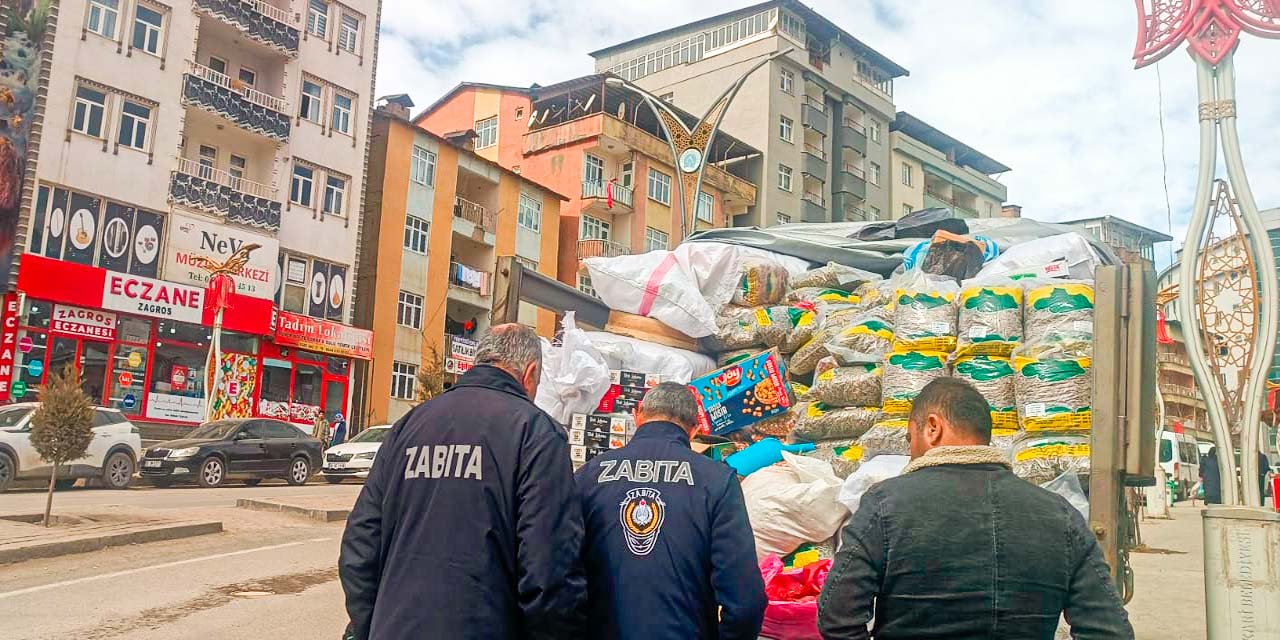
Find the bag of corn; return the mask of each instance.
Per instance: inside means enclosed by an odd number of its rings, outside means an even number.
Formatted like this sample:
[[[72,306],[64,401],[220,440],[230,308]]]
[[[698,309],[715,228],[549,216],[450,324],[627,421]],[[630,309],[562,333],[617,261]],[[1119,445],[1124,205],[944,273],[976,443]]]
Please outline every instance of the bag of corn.
[[[1035,279],[1024,281],[1024,294],[1025,342],[1036,342],[1057,336],[1093,336],[1095,293],[1092,281],[1071,280]]]
[[[894,296],[894,329],[895,349],[901,351],[929,351],[952,352],[956,347],[957,324],[956,299],[958,287],[951,278],[927,274],[914,270],[905,274],[897,283]]]
[[[817,401],[833,407],[872,406],[880,403],[882,392],[881,386],[882,366],[877,363],[861,363],[848,366],[830,368],[815,374],[814,383],[810,390],[810,396]]]
[[[828,289],[839,289],[845,291],[852,291],[864,283],[878,281],[882,279],[880,275],[834,262],[830,262],[825,266],[808,271],[793,278],[790,285],[794,288],[801,288],[816,287]]]
[[[1029,432],[1087,430],[1091,428],[1091,359],[1092,343],[1082,340],[1050,340],[1022,345],[1014,351],[1013,362],[1017,411],[1022,429]]]
[[[949,375],[948,354],[940,352],[920,351],[894,352],[887,357],[882,372],[882,396],[885,415],[902,416],[909,414],[914,400],[924,386],[933,380]]]
[[[966,281],[959,292],[957,353],[961,355],[993,355],[1007,357],[1022,339],[1023,327],[1022,319],[1023,315],[1022,307],[1023,293],[1021,286],[1012,280],[985,282]]]
[[[843,479],[851,475],[857,470],[863,459],[863,452],[854,439],[824,441],[815,443],[815,450],[804,455],[825,461],[830,464],[835,475]]]
[[[804,287],[793,289],[787,293],[784,300],[788,303],[810,302],[811,303],[858,304],[860,300],[857,295],[839,289],[816,287]]]
[[[1087,476],[1090,471],[1090,446],[1088,436],[1057,435],[1059,436],[1025,437],[1015,443],[1013,451],[1012,469],[1015,474],[1035,484],[1040,485],[1057,477],[1065,472],[1070,471],[1082,476]]]
[[[835,439],[857,439],[883,416],[879,407],[832,407],[817,401],[807,406],[799,417],[796,425],[789,437],[792,442],[814,442]]]
[[[908,426],[908,421],[905,417],[889,418],[879,421],[858,439],[857,443],[863,452],[862,460],[869,460],[878,455],[909,455],[909,443],[907,434]]]
[[[1018,415],[1016,410],[1015,375],[1011,362],[1008,358],[993,356],[969,356],[957,358],[953,364],[953,375],[970,383],[987,401],[990,408],[993,429],[1016,429],[1018,425]]]
[[[789,271],[782,265],[773,261],[759,260],[748,260],[743,263],[739,286],[734,292],[731,302],[736,305],[747,307],[756,307],[780,303],[788,289]]]

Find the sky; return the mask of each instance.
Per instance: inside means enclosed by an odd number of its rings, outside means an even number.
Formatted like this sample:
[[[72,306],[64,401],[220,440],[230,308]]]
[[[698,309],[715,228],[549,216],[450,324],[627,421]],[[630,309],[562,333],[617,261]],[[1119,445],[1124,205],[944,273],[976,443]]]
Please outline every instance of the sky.
[[[999,179],[1008,186],[1009,202],[1023,206],[1023,216],[1051,222],[1111,214],[1174,236],[1175,242],[1157,246],[1158,265],[1168,264],[1171,244],[1182,244],[1194,196],[1198,155],[1198,127],[1194,63],[1180,50],[1156,65],[1135,71],[1132,59],[1138,20],[1133,3],[1117,0],[1042,1],[1038,0],[809,0],[807,5],[911,72],[895,82],[895,104],[1013,169]],[[547,85],[595,71],[589,51],[756,3],[752,0],[652,0],[619,4],[585,0],[383,0],[376,94],[409,93],[421,110],[462,80],[524,86]],[[1236,56],[1239,132],[1254,195],[1261,209],[1280,207],[1280,76],[1274,70],[1280,58],[1280,43],[1245,34]]]

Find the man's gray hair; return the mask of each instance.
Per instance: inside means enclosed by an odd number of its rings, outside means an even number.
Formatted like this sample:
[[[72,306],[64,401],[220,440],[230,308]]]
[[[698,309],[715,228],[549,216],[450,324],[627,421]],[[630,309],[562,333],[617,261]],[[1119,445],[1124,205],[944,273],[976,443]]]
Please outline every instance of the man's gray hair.
[[[686,385],[673,382],[663,382],[650,389],[644,396],[640,406],[643,416],[647,418],[665,418],[687,429],[696,426],[698,417],[698,402],[691,389]]]
[[[500,366],[522,372],[531,363],[537,363],[541,369],[542,357],[542,348],[541,341],[532,328],[518,324],[502,324],[490,328],[479,340],[474,360],[476,364],[486,364]]]

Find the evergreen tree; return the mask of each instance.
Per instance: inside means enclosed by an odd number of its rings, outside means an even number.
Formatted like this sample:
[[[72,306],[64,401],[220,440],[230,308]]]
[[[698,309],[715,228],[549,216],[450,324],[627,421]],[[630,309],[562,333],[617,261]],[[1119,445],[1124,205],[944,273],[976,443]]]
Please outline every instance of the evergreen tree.
[[[431,399],[443,393],[446,374],[444,369],[443,360],[435,346],[428,346],[428,356],[425,363],[418,372],[415,393],[416,400],[420,403]]]
[[[59,466],[84,456],[93,438],[92,425],[93,409],[89,399],[81,389],[78,371],[69,363],[61,373],[50,372],[48,383],[40,391],[41,404],[31,417],[31,444],[43,459],[52,464],[44,522],[45,527],[49,526],[53,494]]]

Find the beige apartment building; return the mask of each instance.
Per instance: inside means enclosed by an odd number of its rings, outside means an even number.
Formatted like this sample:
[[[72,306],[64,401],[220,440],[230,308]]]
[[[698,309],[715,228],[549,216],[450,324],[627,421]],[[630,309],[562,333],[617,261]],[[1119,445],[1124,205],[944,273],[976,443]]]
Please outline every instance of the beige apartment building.
[[[723,119],[722,130],[763,152],[763,159],[749,159],[759,188],[757,205],[732,220],[737,225],[889,219],[894,216],[890,202],[890,126],[895,118],[893,79],[908,75],[907,70],[798,1],[775,0],[686,24],[593,52],[597,72],[612,72],[699,116],[747,69],[770,54],[790,50],[749,77]]]
[[[984,218],[1001,217],[1003,205],[1007,198],[1007,187],[996,179],[1012,169],[908,113],[899,111],[890,131],[891,157],[889,179],[892,217],[896,219],[910,212],[926,208],[948,207],[960,218]]]

